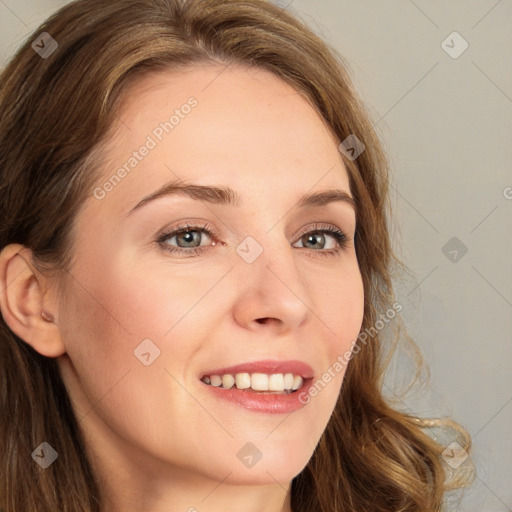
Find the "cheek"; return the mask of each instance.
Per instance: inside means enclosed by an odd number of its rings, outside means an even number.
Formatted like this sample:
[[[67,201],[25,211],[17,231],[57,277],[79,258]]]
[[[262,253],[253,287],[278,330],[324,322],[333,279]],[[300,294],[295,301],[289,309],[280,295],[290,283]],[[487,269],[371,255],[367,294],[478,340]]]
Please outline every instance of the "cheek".
[[[102,274],[75,273],[71,288],[62,303],[60,331],[66,346],[68,359],[62,361],[63,376],[79,418],[83,417],[98,430],[97,418],[125,437],[137,441],[152,439],[164,442],[165,433],[162,424],[178,432],[181,427],[179,411],[186,410],[189,400],[180,384],[195,350],[193,339],[201,340],[200,336],[195,336],[190,321],[179,322],[191,307],[193,297],[185,293],[188,287],[179,280],[166,282],[148,270],[133,273],[119,266],[104,267]]]
[[[91,275],[80,275],[78,272],[74,274],[67,292],[61,301],[59,330],[66,347],[66,358],[62,361],[67,378],[67,383],[74,395],[88,401],[89,405],[81,402],[77,405],[87,407],[101,400],[115,384],[130,368],[133,363],[133,346],[137,339],[131,327],[119,314],[125,306],[125,301],[129,304],[129,296],[124,300],[110,292],[116,288],[110,276],[104,275],[94,284]]]
[[[168,387],[173,384],[172,376],[183,382],[194,356],[213,330],[212,297],[200,300],[219,278],[214,275],[184,274],[184,270],[156,265],[139,266],[136,270],[132,265],[104,262],[101,271],[76,273],[72,291],[64,302],[63,318],[70,319],[60,327],[68,354],[76,370],[78,386],[85,390],[88,401],[92,402],[100,399],[129,372],[128,376],[119,387],[133,387],[133,395],[126,394],[128,409],[137,403],[138,390],[152,388],[154,398],[157,389],[165,393],[164,403],[169,400]],[[148,398],[140,397],[139,403],[146,403]]]
[[[204,283],[197,277],[179,275],[179,269],[175,270],[158,266],[149,267],[143,266],[136,267],[118,262],[103,261],[101,265],[101,271],[94,269],[85,269],[80,273],[76,273],[71,294],[64,302],[65,316],[73,319],[74,330],[85,330],[82,335],[90,337],[90,342],[100,346],[105,350],[113,353],[130,346],[147,338],[163,339],[175,325],[191,311],[195,304],[208,288],[208,282]]]
[[[319,325],[323,328],[325,344],[323,347],[324,355],[321,375],[317,376],[313,386],[308,393],[303,396],[305,402],[316,401],[318,406],[326,410],[333,410],[341,387],[348,363],[352,355],[354,345],[361,330],[364,313],[364,288],[360,272],[357,264],[348,264],[343,271],[331,276],[325,282],[323,287],[315,286],[315,292]]]
[[[111,290],[105,290],[105,301],[110,303],[117,320],[139,339],[150,338],[169,340],[175,328],[182,321],[186,322],[190,313],[197,307],[201,308],[204,304],[202,299],[218,280],[217,276],[207,271],[195,271],[181,269],[177,267],[158,265],[142,266],[133,271],[129,268],[124,268],[120,265],[113,269],[111,275]]]
[[[327,335],[329,354],[331,363],[342,353],[349,349],[359,333],[362,325],[364,310],[364,288],[360,272],[357,263],[350,263],[339,273],[330,275],[323,287],[315,286],[316,303],[318,304],[318,316],[323,322],[324,331]]]

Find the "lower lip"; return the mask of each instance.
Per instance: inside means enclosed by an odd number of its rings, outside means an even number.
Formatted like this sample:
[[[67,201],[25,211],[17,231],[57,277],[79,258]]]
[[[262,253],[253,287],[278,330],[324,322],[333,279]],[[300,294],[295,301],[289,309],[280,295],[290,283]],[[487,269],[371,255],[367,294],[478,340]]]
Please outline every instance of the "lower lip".
[[[240,390],[235,387],[229,389],[208,385],[203,383],[216,397],[253,411],[265,413],[280,414],[284,414],[293,412],[305,406],[308,403],[302,403],[299,398],[302,396],[304,400],[314,379],[307,379],[299,390],[288,394],[277,394],[271,393]]]

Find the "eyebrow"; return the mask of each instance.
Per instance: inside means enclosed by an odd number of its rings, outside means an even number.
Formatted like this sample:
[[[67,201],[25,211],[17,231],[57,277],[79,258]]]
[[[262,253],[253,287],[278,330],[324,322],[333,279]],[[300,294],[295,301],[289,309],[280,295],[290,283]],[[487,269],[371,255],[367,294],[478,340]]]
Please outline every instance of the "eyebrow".
[[[218,205],[226,205],[236,207],[240,207],[242,201],[240,195],[235,191],[228,187],[210,186],[190,184],[185,184],[181,181],[173,181],[163,186],[159,189],[144,198],[129,211],[128,215],[147,204],[162,197],[176,195],[182,195],[193,199],[207,202]],[[337,189],[331,189],[307,194],[300,197],[297,204],[297,208],[324,206],[333,202],[341,202],[347,204],[352,207],[355,212],[357,211],[355,199],[349,195],[346,191]]]

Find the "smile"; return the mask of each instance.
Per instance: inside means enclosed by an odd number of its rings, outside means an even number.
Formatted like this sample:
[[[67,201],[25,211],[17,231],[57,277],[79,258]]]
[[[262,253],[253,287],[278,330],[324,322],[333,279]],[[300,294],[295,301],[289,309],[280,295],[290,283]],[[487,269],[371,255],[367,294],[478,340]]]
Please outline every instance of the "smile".
[[[229,374],[205,376],[200,380],[208,385],[225,389],[230,389],[234,387],[239,390],[243,390],[261,392],[270,392],[284,394],[288,394],[298,390],[302,387],[303,383],[302,376],[289,373],[276,373],[272,374],[258,373],[238,373],[234,374]]]

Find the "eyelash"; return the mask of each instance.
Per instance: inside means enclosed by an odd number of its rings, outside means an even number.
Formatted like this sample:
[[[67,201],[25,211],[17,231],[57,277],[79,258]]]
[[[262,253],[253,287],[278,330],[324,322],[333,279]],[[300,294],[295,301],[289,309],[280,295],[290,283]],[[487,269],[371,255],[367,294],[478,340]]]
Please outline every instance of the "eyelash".
[[[207,223],[203,225],[191,225],[187,224],[178,226],[169,231],[159,235],[156,241],[163,250],[176,254],[182,254],[186,257],[191,257],[199,254],[208,249],[204,246],[195,248],[186,249],[168,245],[165,241],[179,234],[189,232],[204,232],[214,241],[218,238],[215,230]],[[338,245],[337,249],[321,250],[313,250],[313,252],[317,252],[324,257],[335,257],[339,256],[341,252],[347,248],[352,238],[337,228],[327,225],[327,226],[316,224],[308,230],[303,232],[299,237],[299,239],[308,234],[326,233],[332,236],[336,241]],[[304,246],[298,249],[305,249]]]

